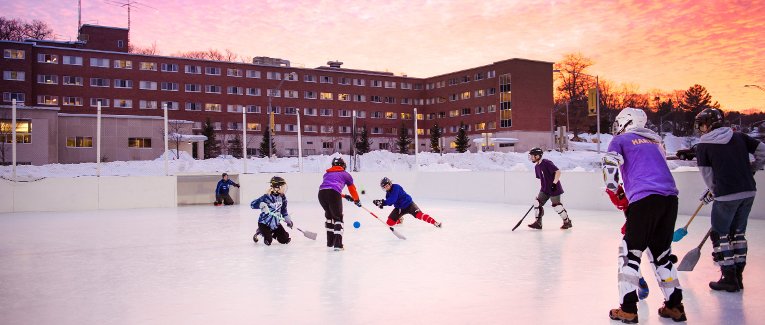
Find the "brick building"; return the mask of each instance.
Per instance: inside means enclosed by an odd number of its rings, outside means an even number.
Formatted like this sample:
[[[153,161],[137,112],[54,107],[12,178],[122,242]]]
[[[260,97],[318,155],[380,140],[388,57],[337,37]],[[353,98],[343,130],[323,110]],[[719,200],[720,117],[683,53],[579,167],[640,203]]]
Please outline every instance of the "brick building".
[[[509,59],[478,67],[427,78],[398,76],[391,73],[341,68],[342,62],[330,61],[327,66],[308,68],[291,67],[289,61],[264,57],[255,58],[252,63],[224,62],[173,57],[131,54],[127,52],[128,29],[88,25],[82,25],[78,42],[66,42],[28,40],[24,42],[0,41],[2,79],[0,87],[3,96],[1,106],[7,108],[13,98],[25,106],[21,112],[39,109],[55,112],[59,119],[94,115],[99,101],[104,115],[149,122],[163,115],[162,105],[168,105],[170,119],[192,122],[190,133],[199,133],[206,118],[211,120],[225,149],[230,140],[246,131],[250,155],[256,153],[264,130],[269,122],[269,112],[274,111],[275,141],[279,155],[297,156],[297,119],[296,112],[300,112],[304,155],[350,151],[352,112],[357,111],[357,127],[367,126],[372,149],[394,149],[399,127],[406,127],[410,135],[418,132],[420,151],[430,150],[429,130],[436,122],[442,128],[446,143],[453,141],[461,122],[465,123],[469,137],[476,139],[489,132],[493,138],[512,138],[517,140],[487,150],[526,150],[533,146],[549,147],[553,81],[552,63],[520,59]],[[43,134],[58,133],[58,137],[51,137],[46,162],[79,162],[78,157],[64,153],[77,145],[76,137],[92,138],[82,142],[84,146],[93,145],[95,127],[49,129]],[[109,142],[115,146],[148,149],[135,138],[153,139],[147,143],[152,150],[161,146],[162,139],[158,132],[146,131],[145,135],[119,134]],[[38,125],[62,125],[62,123],[38,123],[30,119],[30,143],[37,141]],[[124,153],[120,149],[111,160],[148,159],[143,155]],[[242,111],[246,111],[247,125],[242,122]],[[414,130],[414,118],[418,118],[418,130]],[[94,119],[80,119],[85,124]]]

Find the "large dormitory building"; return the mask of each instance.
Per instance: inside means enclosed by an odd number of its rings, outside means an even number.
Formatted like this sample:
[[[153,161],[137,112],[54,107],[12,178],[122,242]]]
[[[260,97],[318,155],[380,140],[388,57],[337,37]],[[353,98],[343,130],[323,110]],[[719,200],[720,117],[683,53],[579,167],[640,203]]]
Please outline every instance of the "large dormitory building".
[[[199,135],[205,119],[210,118],[225,151],[226,143],[246,129],[249,155],[257,153],[264,128],[269,124],[269,112],[274,111],[275,143],[280,156],[297,156],[297,110],[300,112],[304,155],[350,151],[353,111],[357,112],[357,127],[367,126],[372,149],[394,150],[399,127],[405,126],[411,135],[419,133],[419,151],[430,151],[430,129],[436,122],[442,128],[448,153],[462,121],[471,139],[495,139],[487,146],[478,140],[473,143],[472,150],[522,151],[536,146],[549,147],[551,143],[550,124],[553,82],[552,63],[520,59],[509,59],[478,67],[426,78],[417,78],[391,73],[341,68],[342,62],[333,61],[316,68],[293,67],[288,60],[257,57],[250,63],[215,61],[128,53],[128,29],[83,24],[76,42],[29,40],[22,42],[0,41],[2,79],[0,113],[4,131],[1,137],[8,142],[11,100],[21,103],[18,113],[18,162],[35,164],[90,162],[95,161],[96,105],[102,104],[102,154],[106,160],[156,159],[163,150],[163,104],[169,107],[169,116],[184,133],[182,149],[199,156],[202,148]],[[242,123],[242,110],[247,111],[247,124]],[[414,118],[418,120],[418,130],[414,130]]]

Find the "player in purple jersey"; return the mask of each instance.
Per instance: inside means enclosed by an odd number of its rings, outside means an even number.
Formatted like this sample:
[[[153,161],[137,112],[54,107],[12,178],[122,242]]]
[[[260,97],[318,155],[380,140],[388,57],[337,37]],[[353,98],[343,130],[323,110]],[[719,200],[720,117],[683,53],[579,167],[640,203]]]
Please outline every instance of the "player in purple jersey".
[[[573,227],[566,210],[559,199],[564,192],[560,182],[561,171],[549,160],[542,158],[543,150],[539,148],[532,148],[529,153],[529,158],[535,165],[535,172],[536,178],[540,179],[540,190],[534,203],[535,215],[536,218],[534,223],[527,225],[533,229],[542,229],[542,217],[544,213],[543,207],[547,200],[551,200],[553,208],[559,215],[562,219],[563,223],[560,229],[568,229]]]

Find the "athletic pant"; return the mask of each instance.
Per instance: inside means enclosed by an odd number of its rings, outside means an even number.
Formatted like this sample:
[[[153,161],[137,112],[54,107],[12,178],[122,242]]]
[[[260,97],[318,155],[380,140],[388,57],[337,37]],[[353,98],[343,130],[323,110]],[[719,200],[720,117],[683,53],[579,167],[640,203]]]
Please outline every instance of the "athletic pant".
[[[226,205],[233,205],[234,203],[233,199],[231,197],[228,193],[224,194],[217,194],[216,197],[216,203],[220,204],[222,202]]]
[[[713,259],[715,263],[723,269],[745,266],[747,251],[747,242],[745,238],[745,234],[749,215],[755,198],[753,197],[743,199],[730,201],[713,201],[711,217],[712,231],[710,235],[713,245]]]
[[[414,202],[407,207],[403,209],[398,209],[394,208],[391,212],[388,217],[387,224],[393,227],[404,214],[410,214],[416,218],[426,222],[433,225],[436,221],[428,215],[423,213]]]
[[[342,198],[340,193],[332,189],[321,189],[318,194],[318,198],[321,205],[325,212],[325,225],[327,233],[327,247],[343,248],[342,236],[343,234],[343,211]]]
[[[682,302],[682,291],[680,287],[675,266],[676,258],[671,252],[671,246],[678,208],[678,196],[651,195],[635,202],[630,203],[626,211],[626,229],[619,251],[619,272],[618,276],[621,310],[630,313],[637,313],[639,280],[641,276],[640,265],[642,254],[647,249],[647,256],[650,260],[659,286],[664,296],[666,307],[671,308]]]
[[[278,242],[282,244],[286,244],[290,242],[290,238],[289,234],[280,223],[276,229],[271,229],[268,225],[259,223],[258,228],[260,232],[264,239],[264,245],[271,245],[273,239],[275,238]]]
[[[563,206],[561,202],[561,195],[552,196],[552,197],[541,191],[540,191],[536,199],[538,203],[534,205],[535,211],[535,217],[540,220],[544,214],[543,206],[545,205],[548,200],[550,200],[553,208],[559,215],[563,220],[568,219],[567,211]]]

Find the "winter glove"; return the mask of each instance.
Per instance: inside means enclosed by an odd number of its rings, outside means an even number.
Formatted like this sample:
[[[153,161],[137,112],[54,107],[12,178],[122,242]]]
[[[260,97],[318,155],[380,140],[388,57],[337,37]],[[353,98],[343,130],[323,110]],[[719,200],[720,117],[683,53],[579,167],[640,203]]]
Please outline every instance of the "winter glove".
[[[708,188],[701,197],[700,200],[701,201],[702,201],[704,205],[708,204],[715,200],[714,196],[710,190]]]
[[[233,184],[235,187],[240,188],[240,184],[235,184],[237,183]]]
[[[360,201],[361,200],[356,200],[352,202],[358,207],[361,207],[362,205]]]
[[[384,204],[383,200],[377,199],[378,200],[373,200],[373,204],[380,208],[381,209],[383,209],[383,202]]]
[[[287,226],[291,229],[292,229],[294,224],[292,220],[289,218],[285,218],[285,222]]]
[[[349,202],[353,202],[354,201],[351,195],[349,195],[345,194],[344,196],[343,194],[343,198],[349,201]]]
[[[558,187],[557,183],[553,183],[551,186],[551,188],[550,188],[552,192],[553,192],[557,191]]]
[[[624,211],[628,207],[629,203],[627,198],[621,185],[619,185],[615,193],[609,189],[606,189],[606,192],[614,205],[620,210]]]

